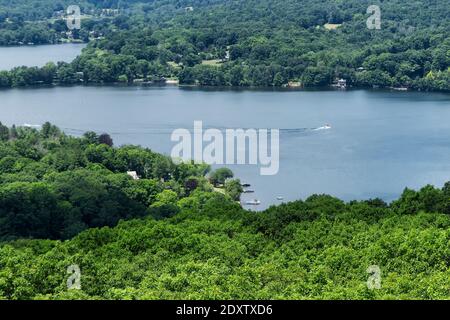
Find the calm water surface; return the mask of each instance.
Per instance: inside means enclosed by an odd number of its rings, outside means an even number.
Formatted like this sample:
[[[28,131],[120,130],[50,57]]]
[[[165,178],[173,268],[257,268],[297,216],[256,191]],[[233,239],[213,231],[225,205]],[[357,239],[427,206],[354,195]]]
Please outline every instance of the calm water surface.
[[[26,66],[30,67],[35,66],[43,66],[48,62],[60,62],[58,61],[70,62],[81,53],[81,51],[87,44],[60,44],[58,45],[49,45],[27,46],[1,47],[0,50],[0,70],[9,70],[18,66]]]
[[[153,88],[131,87],[60,87],[56,88],[18,89],[0,91],[0,121],[10,125],[40,125],[46,121],[52,122],[71,134],[79,135],[88,130],[111,133],[116,145],[139,144],[169,155],[174,144],[169,140],[172,130],[178,128],[192,129],[195,120],[202,120],[205,128],[280,128],[280,170],[276,176],[260,176],[258,166],[230,166],[242,181],[250,183],[256,194],[245,195],[244,199],[258,198],[262,202],[260,209],[281,202],[276,199],[280,195],[287,201],[306,197],[315,193],[327,193],[346,200],[379,197],[389,201],[397,197],[405,187],[418,188],[430,183],[439,186],[450,179],[450,95],[414,92],[332,91],[293,91],[285,92],[263,91],[231,91],[188,89],[173,87]],[[331,130],[311,130],[328,123],[332,125]]]

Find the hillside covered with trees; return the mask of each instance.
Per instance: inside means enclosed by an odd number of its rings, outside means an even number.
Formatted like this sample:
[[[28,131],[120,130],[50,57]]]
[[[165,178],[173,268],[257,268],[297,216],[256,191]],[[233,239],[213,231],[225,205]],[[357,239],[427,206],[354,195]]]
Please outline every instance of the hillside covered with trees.
[[[307,199],[272,207],[263,212],[245,211],[236,201],[239,190],[228,169],[210,173],[206,165],[176,164],[166,157],[143,148],[130,146],[113,147],[111,138],[106,134],[98,135],[90,131],[79,138],[67,136],[47,122],[41,130],[0,126],[0,299],[450,299],[450,182],[440,189],[428,185],[419,191],[406,189],[398,200],[388,204],[379,199],[345,202],[327,195],[313,195]],[[80,290],[67,288],[67,268],[74,265],[80,268]],[[377,266],[381,272],[381,287],[373,290],[367,286],[369,266]],[[225,183],[225,192],[216,192],[213,186]],[[141,177],[137,181],[127,174],[130,169]]]
[[[83,20],[85,39],[89,39],[89,32],[100,34],[74,63],[48,67],[44,71],[31,68],[20,68],[0,74],[0,88],[45,83],[104,83],[146,81],[156,81],[163,78],[178,78],[181,84],[212,86],[236,86],[277,87],[295,84],[304,87],[328,86],[340,78],[346,79],[349,85],[356,87],[404,87],[419,90],[450,91],[450,20],[448,0],[423,0],[408,2],[398,0],[382,1],[354,0],[340,1],[286,0],[206,1],[202,0],[182,1],[137,1],[88,1],[82,5],[83,10],[99,10],[104,7],[121,9],[118,15],[105,19],[88,18]],[[381,10],[381,30],[367,29],[368,5],[378,5]],[[51,75],[46,78],[40,72]]]
[[[238,180],[228,179],[234,175],[227,169],[219,169],[210,173],[209,165],[196,165],[188,163],[174,164],[170,158],[140,147],[131,146],[113,147],[113,140],[106,134],[99,135],[90,131],[80,138],[68,136],[49,123],[44,124],[41,130],[23,127],[8,128],[0,123],[0,241],[11,240],[22,238],[67,239],[88,228],[116,225],[120,220],[148,216],[157,218],[170,217],[180,210],[172,203],[184,198],[196,190],[211,192],[217,183],[224,184],[227,177],[224,192],[231,199],[239,199],[241,188]],[[138,180],[127,172],[135,172]],[[211,177],[211,184],[205,176],[209,173]]]

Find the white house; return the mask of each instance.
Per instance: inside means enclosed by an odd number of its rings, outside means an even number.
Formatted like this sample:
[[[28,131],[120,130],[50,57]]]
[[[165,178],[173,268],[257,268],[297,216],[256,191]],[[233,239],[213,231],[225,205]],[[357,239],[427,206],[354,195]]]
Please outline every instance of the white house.
[[[127,174],[133,178],[135,180],[139,180],[139,176],[138,176],[136,171],[128,171]]]

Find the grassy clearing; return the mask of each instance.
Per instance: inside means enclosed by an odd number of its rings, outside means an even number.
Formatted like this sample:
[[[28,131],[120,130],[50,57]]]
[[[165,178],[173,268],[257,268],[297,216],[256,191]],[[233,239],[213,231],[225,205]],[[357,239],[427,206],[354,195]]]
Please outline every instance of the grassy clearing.
[[[179,69],[181,68],[180,65],[173,61],[171,61],[167,62],[168,65],[174,68]]]
[[[222,64],[222,60],[220,59],[215,59],[211,60],[203,60],[202,63],[203,65],[216,66],[220,66],[218,65]]]
[[[341,26],[343,24],[332,24],[328,23],[323,26],[328,30],[334,30]]]

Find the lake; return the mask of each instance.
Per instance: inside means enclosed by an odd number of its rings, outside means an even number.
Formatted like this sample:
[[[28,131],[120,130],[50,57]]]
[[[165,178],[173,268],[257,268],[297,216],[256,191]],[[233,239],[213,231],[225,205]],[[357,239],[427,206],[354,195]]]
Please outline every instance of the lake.
[[[35,66],[42,67],[48,62],[60,62],[58,61],[70,62],[81,53],[81,50],[87,45],[75,43],[71,44],[47,45],[29,46],[0,47],[0,70],[9,70],[18,66],[26,66],[30,67]]]
[[[40,125],[46,121],[54,123],[70,134],[79,135],[88,130],[111,133],[116,145],[138,144],[168,155],[175,143],[170,141],[171,132],[178,127],[192,130],[194,120],[202,120],[204,128],[280,128],[280,170],[276,176],[260,176],[258,166],[241,165],[230,167],[241,180],[251,184],[256,193],[242,196],[247,200],[257,198],[262,202],[258,210],[281,202],[276,198],[280,196],[286,201],[304,198],[315,193],[327,193],[346,200],[379,197],[389,201],[398,197],[405,187],[416,188],[431,184],[441,187],[450,177],[450,95],[437,93],[375,91],[360,90],[332,91],[205,90],[192,88],[164,87],[79,86],[29,89],[14,89],[0,91],[0,121],[9,125]],[[313,130],[329,123],[333,127],[328,130]]]

